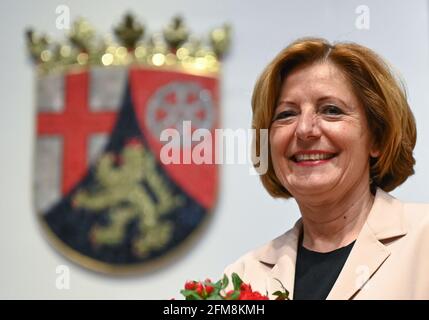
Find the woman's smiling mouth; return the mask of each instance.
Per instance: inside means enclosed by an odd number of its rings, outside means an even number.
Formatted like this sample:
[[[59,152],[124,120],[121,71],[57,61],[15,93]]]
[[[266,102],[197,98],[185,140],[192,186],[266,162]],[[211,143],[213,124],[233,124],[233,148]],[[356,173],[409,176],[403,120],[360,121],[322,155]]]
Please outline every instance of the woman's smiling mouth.
[[[295,163],[300,166],[313,166],[323,164],[327,162],[333,158],[337,156],[337,154],[335,153],[325,151],[317,150],[310,150],[306,151],[301,151],[294,154],[291,158],[291,160]]]

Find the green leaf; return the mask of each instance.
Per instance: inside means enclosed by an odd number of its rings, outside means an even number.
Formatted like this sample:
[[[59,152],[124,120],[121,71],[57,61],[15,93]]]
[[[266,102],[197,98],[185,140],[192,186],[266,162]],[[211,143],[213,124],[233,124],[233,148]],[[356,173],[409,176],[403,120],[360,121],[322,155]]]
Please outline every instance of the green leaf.
[[[221,291],[223,289],[222,280],[220,280],[211,285],[214,287],[214,291]]]
[[[289,292],[284,286],[280,280],[276,278],[274,278],[275,280],[279,282],[283,290],[284,291],[277,291],[272,294],[276,296],[277,296],[276,300],[289,300]]]
[[[189,290],[181,290],[180,292],[184,297],[185,295],[186,300],[203,300],[195,291]]]
[[[217,287],[216,286],[211,294],[212,295],[219,295],[222,289],[221,289]]]
[[[226,275],[225,273],[224,276],[222,280],[221,279],[222,286],[221,284],[221,289],[225,289],[228,285],[229,284],[229,280],[227,276]]]
[[[231,295],[226,298],[226,300],[238,300],[238,299],[240,295],[240,291],[234,291]]]
[[[277,291],[272,294],[275,296],[276,296],[278,297],[274,300],[289,300],[288,298],[288,294],[284,292],[278,291]]]
[[[237,273],[232,273],[232,279],[234,290],[240,290],[240,287],[243,282],[242,280]]]
[[[285,288],[283,284],[278,278],[273,278],[277,281],[278,281],[284,291],[284,292],[289,293],[287,289]]]
[[[214,295],[210,295],[207,299],[208,300],[223,300],[222,296],[221,296],[218,294],[212,294]]]
[[[189,290],[184,289],[180,290],[180,293],[185,296],[186,296],[194,292],[193,290]]]

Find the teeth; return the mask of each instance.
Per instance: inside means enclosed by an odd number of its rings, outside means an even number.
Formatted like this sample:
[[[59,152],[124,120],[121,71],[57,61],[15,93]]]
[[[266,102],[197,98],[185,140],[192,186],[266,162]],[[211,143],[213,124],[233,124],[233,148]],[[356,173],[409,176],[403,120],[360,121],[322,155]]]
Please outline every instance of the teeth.
[[[333,157],[335,155],[331,154],[323,153],[325,154],[300,154],[295,156],[296,161],[300,162],[301,161],[314,161],[328,159]]]

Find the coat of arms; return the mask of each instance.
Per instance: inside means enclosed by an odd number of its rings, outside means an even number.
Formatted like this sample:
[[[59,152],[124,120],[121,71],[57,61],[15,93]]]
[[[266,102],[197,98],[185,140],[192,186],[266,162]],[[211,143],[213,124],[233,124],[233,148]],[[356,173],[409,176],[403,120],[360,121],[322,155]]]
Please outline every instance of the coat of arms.
[[[30,52],[37,65],[37,95],[34,185],[35,207],[44,231],[55,247],[72,260],[92,269],[109,273],[124,273],[154,262],[183,246],[207,218],[215,204],[218,184],[218,169],[215,163],[166,163],[160,158],[166,142],[161,140],[162,133],[172,129],[183,135],[183,123],[190,123],[190,131],[203,128],[212,133],[219,125],[219,93],[218,74],[221,58],[229,44],[229,27],[225,26],[211,31],[208,44],[191,37],[181,18],[177,17],[159,34],[145,37],[145,28],[130,15],[126,15],[124,21],[114,29],[119,45],[108,37],[98,41],[91,26],[84,20],[78,20],[70,32],[69,43],[53,43],[31,31],[27,35]],[[192,143],[187,145],[179,141],[172,146],[181,154],[195,147]]]

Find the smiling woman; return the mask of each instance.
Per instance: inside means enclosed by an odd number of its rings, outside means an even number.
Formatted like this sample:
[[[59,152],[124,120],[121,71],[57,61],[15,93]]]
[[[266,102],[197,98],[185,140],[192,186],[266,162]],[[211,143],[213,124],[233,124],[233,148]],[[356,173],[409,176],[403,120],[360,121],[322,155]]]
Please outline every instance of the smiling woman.
[[[429,270],[429,253],[424,247],[429,241],[429,205],[404,203],[387,194],[405,181],[414,171],[413,151],[416,140],[415,122],[402,87],[383,60],[368,48],[352,43],[339,43],[332,45],[323,39],[310,38],[296,41],[281,52],[266,68],[256,84],[252,101],[254,130],[269,129],[269,142],[270,150],[267,174],[261,176],[262,183],[273,197],[295,198],[302,214],[294,228],[260,248],[245,255],[225,270],[226,274],[236,273],[258,291],[274,292],[279,278],[295,299],[429,299],[429,277],[424,270]],[[256,134],[256,147],[259,151],[261,142]]]
[[[370,150],[370,138],[364,110],[349,84],[340,69],[330,62],[322,62],[298,68],[289,74],[282,85],[278,104],[275,110],[270,132],[271,150],[272,161],[275,173],[281,184],[297,199],[306,203],[311,202],[327,192],[338,194],[346,192],[351,188],[363,190],[368,182],[369,163],[368,156],[377,157],[380,153],[376,150]]]

